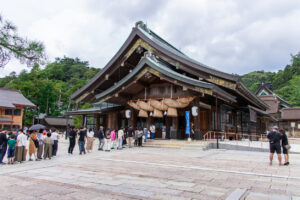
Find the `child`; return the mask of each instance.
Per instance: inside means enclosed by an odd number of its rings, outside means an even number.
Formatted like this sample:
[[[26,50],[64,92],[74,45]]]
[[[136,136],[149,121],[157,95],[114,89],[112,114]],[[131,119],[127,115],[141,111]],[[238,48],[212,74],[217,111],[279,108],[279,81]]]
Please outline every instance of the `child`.
[[[44,139],[43,141],[44,145],[44,159],[48,158],[51,159],[52,155],[52,146],[54,143],[53,139],[51,137],[51,133],[49,133],[51,132],[47,133],[47,135]]]
[[[9,138],[8,143],[7,141],[8,145],[8,164],[14,164],[15,149],[16,141],[14,137],[14,135],[11,135]]]

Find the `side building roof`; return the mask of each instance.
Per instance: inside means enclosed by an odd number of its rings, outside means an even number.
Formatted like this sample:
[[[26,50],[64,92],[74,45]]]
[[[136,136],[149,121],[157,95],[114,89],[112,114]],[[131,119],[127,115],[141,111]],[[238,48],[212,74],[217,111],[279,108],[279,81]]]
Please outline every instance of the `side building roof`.
[[[9,108],[14,108],[17,106],[31,107],[35,107],[35,105],[33,103],[23,96],[23,95],[19,90],[15,90],[3,88],[0,88],[0,107]]]

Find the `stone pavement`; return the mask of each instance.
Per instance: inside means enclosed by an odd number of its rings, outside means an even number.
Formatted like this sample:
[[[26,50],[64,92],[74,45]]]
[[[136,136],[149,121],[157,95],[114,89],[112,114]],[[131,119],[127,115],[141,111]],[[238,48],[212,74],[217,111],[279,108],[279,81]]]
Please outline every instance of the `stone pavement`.
[[[251,200],[256,199],[295,199],[300,196],[300,154],[291,155],[291,166],[278,166],[276,159],[272,167],[268,165],[268,153],[218,150],[203,151],[195,149],[185,149],[153,148],[147,147],[118,150],[114,150],[110,152],[95,151],[86,155],[78,155],[78,145],[73,155],[67,155],[67,143],[63,140],[59,144],[58,156],[52,160],[27,162],[20,164],[0,166],[0,178],[1,182],[0,193],[0,199],[53,199],[57,200],[62,199],[159,199],[225,199],[238,188],[246,189],[245,199]]]

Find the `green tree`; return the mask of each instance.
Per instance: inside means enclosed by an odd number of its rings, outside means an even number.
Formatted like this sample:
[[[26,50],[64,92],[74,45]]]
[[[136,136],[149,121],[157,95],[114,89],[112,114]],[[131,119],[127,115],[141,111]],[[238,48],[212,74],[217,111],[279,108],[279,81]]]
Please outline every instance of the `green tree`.
[[[29,66],[33,66],[34,63],[44,63],[46,58],[44,50],[44,46],[41,42],[35,41],[31,41],[25,38],[20,37],[17,32],[17,28],[11,23],[2,19],[0,14],[0,67],[4,67],[9,61],[13,57],[17,58],[21,63],[25,63]]]

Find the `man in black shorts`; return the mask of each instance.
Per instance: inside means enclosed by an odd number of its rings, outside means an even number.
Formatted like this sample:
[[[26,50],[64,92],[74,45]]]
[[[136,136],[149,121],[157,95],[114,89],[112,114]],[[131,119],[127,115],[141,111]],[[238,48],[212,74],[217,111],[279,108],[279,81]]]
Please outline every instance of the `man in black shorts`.
[[[278,157],[279,165],[281,165],[281,148],[280,141],[282,137],[278,130],[278,126],[273,126],[273,129],[267,136],[269,140],[270,146],[270,165],[272,165],[273,156],[276,151]]]

